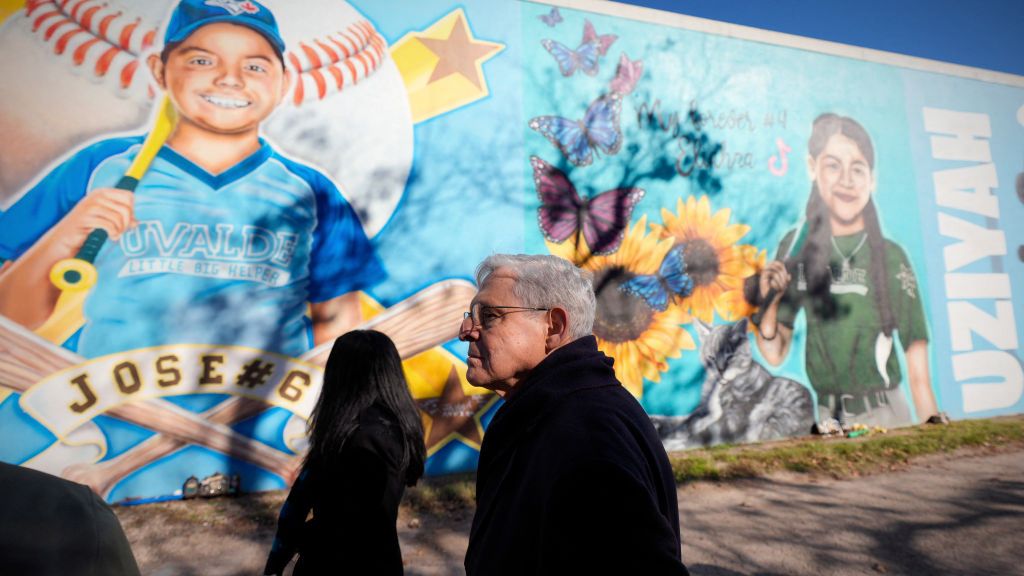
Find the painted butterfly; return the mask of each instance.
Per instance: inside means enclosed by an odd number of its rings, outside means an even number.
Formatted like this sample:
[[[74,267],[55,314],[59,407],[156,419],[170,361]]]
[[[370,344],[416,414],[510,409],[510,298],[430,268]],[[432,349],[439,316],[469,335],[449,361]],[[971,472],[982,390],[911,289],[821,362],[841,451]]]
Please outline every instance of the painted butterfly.
[[[563,20],[558,7],[553,7],[549,14],[543,14],[537,17],[549,27],[553,27],[562,22]]]
[[[584,24],[583,38],[579,46],[574,50],[556,41],[548,39],[542,39],[541,44],[555,59],[562,75],[567,77],[573,75],[577,69],[590,76],[596,75],[599,70],[599,57],[603,56],[618,37],[612,34],[598,35],[591,23],[587,20]]]
[[[615,188],[586,199],[580,197],[575,187],[563,172],[536,156],[531,156],[530,160],[533,170],[534,180],[541,203],[538,212],[539,225],[548,241],[560,243],[581,232],[588,247],[593,254],[608,254],[616,251],[620,245],[634,208],[644,196],[645,190],[638,188]]]
[[[590,21],[585,19],[582,43],[593,43],[597,45],[599,56],[604,56],[613,43],[617,40],[617,35],[609,34],[598,35]]]
[[[683,253],[685,245],[678,245],[671,249],[666,255],[661,264],[657,273],[652,275],[638,275],[621,285],[620,289],[628,293],[642,298],[655,310],[664,311],[672,298],[677,296],[684,298],[692,293],[694,286],[692,279],[685,273],[685,263]]]
[[[558,116],[539,116],[530,120],[529,127],[543,135],[558,148],[574,166],[586,166],[592,163],[594,151],[597,150],[613,156],[621,149],[622,135],[619,124],[621,105],[621,97],[617,94],[613,93],[600,97],[590,104],[582,120],[576,121]]]
[[[643,72],[643,60],[638,60],[630,61],[626,54],[622,53],[617,67],[616,74],[609,87],[611,92],[623,95],[627,95],[633,91]]]

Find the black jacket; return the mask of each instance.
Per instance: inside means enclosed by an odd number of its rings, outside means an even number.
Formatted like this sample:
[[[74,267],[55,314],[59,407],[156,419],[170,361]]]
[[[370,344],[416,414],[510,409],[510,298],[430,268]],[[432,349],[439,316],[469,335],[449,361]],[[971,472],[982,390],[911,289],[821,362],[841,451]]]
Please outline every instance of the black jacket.
[[[615,378],[611,359],[598,351],[594,337],[584,337],[552,352],[510,393],[488,427],[482,447],[477,474],[477,509],[472,526],[465,564],[468,575],[592,574],[688,574],[681,561],[676,485],[665,451],[645,411]]]
[[[277,533],[264,573],[279,574],[297,551],[299,559],[294,571],[295,575],[322,574],[403,574],[403,567],[396,526],[398,507],[404,491],[405,470],[401,466],[403,436],[396,417],[384,408],[374,405],[360,415],[358,427],[346,441],[340,455],[335,459],[305,468],[294,485],[280,513]],[[314,519],[306,521],[310,508]]]
[[[38,471],[0,462],[0,574],[44,576],[72,576],[139,575],[139,570],[119,521],[109,506],[88,487]]]

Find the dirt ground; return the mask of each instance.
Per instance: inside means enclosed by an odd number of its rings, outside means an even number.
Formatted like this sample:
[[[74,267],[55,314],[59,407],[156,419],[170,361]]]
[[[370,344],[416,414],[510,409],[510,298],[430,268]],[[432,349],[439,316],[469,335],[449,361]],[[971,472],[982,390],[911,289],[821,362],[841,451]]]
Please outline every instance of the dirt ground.
[[[959,574],[990,575],[1019,573],[1024,557],[1019,535],[1024,531],[1024,451],[1018,447],[1010,451],[969,451],[923,458],[896,472],[845,480],[782,474],[763,479],[723,483],[696,483],[678,488],[684,560],[695,576],[723,576],[913,574]],[[258,495],[116,508],[143,573],[162,576],[260,574],[271,542],[283,493],[267,493]],[[403,506],[398,524],[407,575],[460,574],[473,510],[461,510],[439,515],[416,513]]]

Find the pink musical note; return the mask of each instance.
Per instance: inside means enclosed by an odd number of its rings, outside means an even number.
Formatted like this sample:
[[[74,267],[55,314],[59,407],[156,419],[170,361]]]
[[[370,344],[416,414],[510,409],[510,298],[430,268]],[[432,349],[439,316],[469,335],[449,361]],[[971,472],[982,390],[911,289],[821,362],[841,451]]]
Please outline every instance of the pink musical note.
[[[774,175],[780,177],[785,175],[788,171],[788,153],[793,150],[780,138],[776,138],[776,143],[779,154],[771,156],[768,163],[768,170]]]

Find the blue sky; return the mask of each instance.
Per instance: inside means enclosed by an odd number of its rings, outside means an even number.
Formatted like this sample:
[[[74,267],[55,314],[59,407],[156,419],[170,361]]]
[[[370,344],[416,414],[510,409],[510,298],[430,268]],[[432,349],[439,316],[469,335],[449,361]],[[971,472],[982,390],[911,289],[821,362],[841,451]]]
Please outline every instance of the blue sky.
[[[619,0],[620,2],[782,32],[1010,73],[1024,76],[1024,0],[675,0]]]

